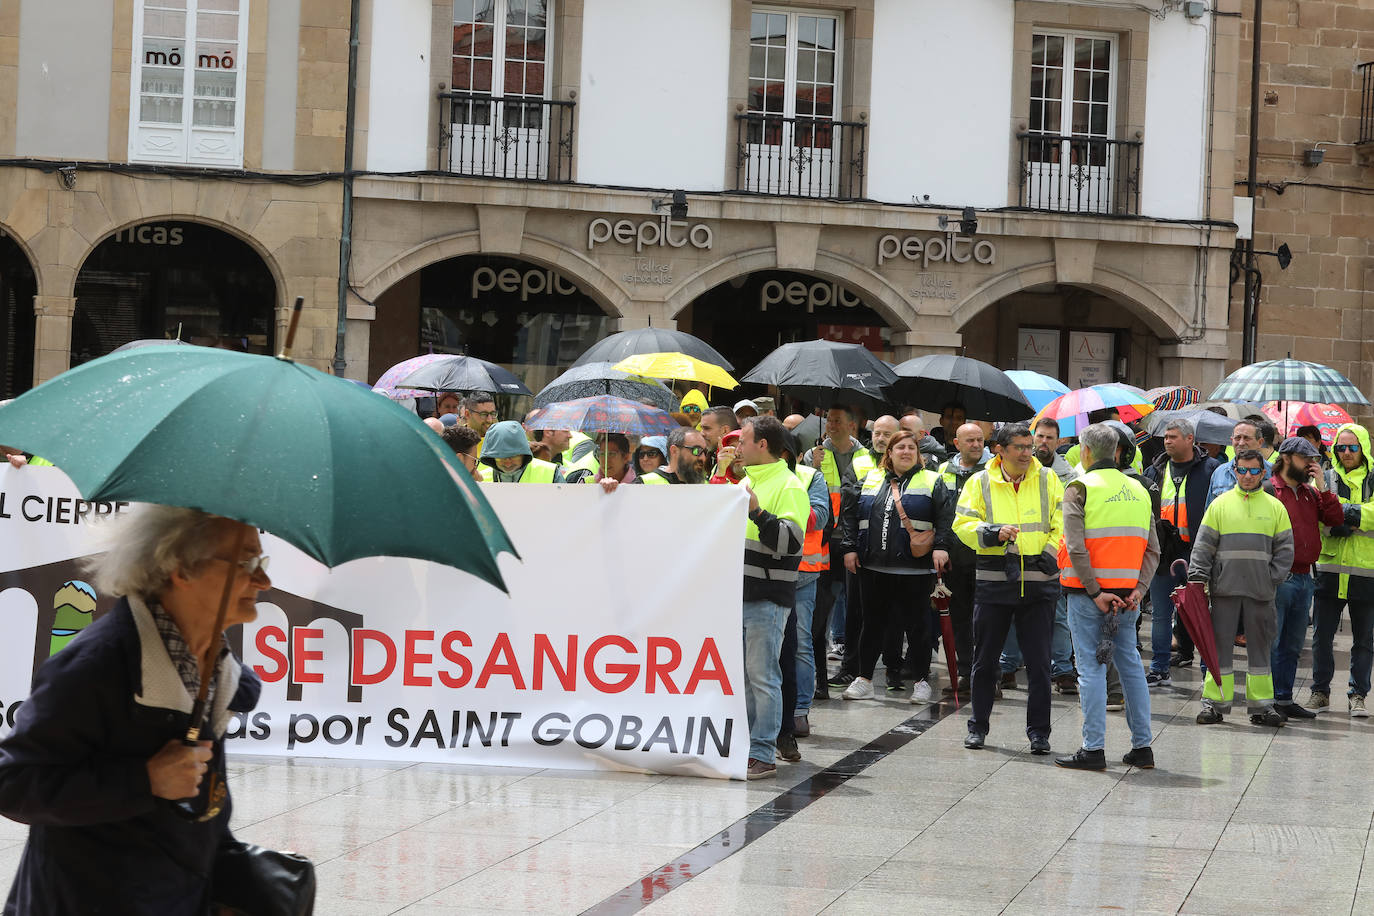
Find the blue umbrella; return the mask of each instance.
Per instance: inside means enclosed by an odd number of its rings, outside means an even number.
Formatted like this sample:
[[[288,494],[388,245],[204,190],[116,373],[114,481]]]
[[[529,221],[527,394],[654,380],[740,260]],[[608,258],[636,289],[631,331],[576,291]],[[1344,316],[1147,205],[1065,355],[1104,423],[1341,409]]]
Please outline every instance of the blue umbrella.
[[[1020,389],[1037,413],[1052,401],[1063,394],[1067,394],[1070,390],[1065,384],[1052,377],[1029,370],[1007,370],[1005,373]]]

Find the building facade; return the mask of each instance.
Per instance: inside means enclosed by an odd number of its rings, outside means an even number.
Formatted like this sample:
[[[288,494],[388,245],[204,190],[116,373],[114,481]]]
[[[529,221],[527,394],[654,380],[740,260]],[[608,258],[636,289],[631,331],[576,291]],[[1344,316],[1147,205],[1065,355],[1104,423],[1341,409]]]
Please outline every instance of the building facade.
[[[1240,0],[1206,4],[968,0],[816,0],[807,4],[698,0],[361,0],[352,119],[349,109],[349,0],[75,0],[86,16],[24,0],[0,11],[0,135],[0,283],[6,305],[5,383],[11,393],[135,337],[172,336],[266,351],[275,347],[291,299],[307,299],[297,357],[366,380],[416,352],[467,352],[510,366],[536,388],[598,338],[623,327],[674,326],[710,339],[742,372],[780,343],[819,336],[860,342],[892,361],[932,352],[966,353],[1006,368],[1034,368],[1070,382],[1215,385],[1233,358],[1232,258]],[[344,148],[352,120],[351,228],[345,234]],[[340,309],[340,239],[347,235],[346,297]]]

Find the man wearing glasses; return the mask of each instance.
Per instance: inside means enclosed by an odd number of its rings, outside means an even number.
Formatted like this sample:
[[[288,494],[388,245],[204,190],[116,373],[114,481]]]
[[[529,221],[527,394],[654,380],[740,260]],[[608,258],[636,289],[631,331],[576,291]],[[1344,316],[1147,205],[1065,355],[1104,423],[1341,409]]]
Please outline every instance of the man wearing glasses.
[[[498,414],[493,397],[485,392],[477,392],[463,400],[462,415],[462,424],[474,430],[478,435],[479,441],[474,458],[481,460],[481,440],[491,426],[497,422]]]
[[[1335,465],[1327,471],[1326,486],[1341,502],[1345,524],[1325,529],[1317,569],[1317,580],[1314,604],[1313,669],[1311,696],[1305,707],[1317,713],[1329,709],[1330,684],[1334,673],[1333,640],[1344,607],[1349,607],[1353,639],[1348,694],[1348,709],[1351,717],[1368,717],[1365,702],[1370,689],[1371,665],[1374,660],[1374,471],[1371,467],[1369,433],[1356,423],[1339,426],[1334,443]]]
[[[706,478],[707,447],[705,438],[697,430],[680,427],[671,431],[667,438],[668,462],[666,466],[638,477],[633,483],[652,485],[679,484],[701,484]]]
[[[1245,693],[1252,724],[1275,727],[1283,724],[1284,716],[1275,708],[1270,651],[1277,633],[1276,590],[1291,571],[1295,547],[1290,519],[1283,503],[1263,490],[1264,462],[1260,452],[1253,448],[1238,450],[1233,465],[1237,478],[1236,486],[1217,497],[1205,511],[1194,540],[1188,570],[1188,580],[1208,585],[1219,670],[1207,672],[1203,692],[1203,707],[1195,721],[1204,725],[1220,723],[1231,708],[1234,692],[1233,637],[1242,618],[1248,638]]]
[[[1246,450],[1260,450],[1261,444],[1260,433],[1255,423],[1248,420],[1242,420],[1234,427],[1231,439],[1231,451],[1237,455]],[[1236,486],[1237,478],[1234,461],[1221,464],[1213,473],[1207,499],[1208,506],[1219,496]],[[1271,464],[1261,456],[1263,482],[1267,482],[1270,474]]]

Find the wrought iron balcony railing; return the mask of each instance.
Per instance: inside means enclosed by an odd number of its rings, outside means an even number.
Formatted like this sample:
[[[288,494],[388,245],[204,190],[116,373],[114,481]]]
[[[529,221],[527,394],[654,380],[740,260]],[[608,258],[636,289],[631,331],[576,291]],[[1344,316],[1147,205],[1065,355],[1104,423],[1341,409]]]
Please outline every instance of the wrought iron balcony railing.
[[[1033,210],[1089,214],[1140,215],[1141,142],[1040,133],[1018,134],[1020,145],[1020,190],[1018,206]]]
[[[441,91],[440,98],[439,169],[461,175],[539,181],[564,182],[572,180],[575,103],[534,97],[497,97],[481,93]]]
[[[736,189],[744,192],[809,198],[850,200],[863,198],[866,123],[837,121],[821,117],[795,117],[750,113],[736,115],[737,140]]]

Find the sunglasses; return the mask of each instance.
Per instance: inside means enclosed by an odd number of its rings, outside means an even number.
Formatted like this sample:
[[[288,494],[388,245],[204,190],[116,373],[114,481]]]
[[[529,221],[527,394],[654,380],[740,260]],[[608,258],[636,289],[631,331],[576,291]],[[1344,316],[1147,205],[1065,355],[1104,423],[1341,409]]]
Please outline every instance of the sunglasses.
[[[1257,467],[1253,468],[1247,467],[1238,467],[1235,469],[1237,474],[1249,475],[1253,476],[1262,474],[1265,468],[1261,467]]]
[[[1338,453],[1347,453],[1345,452],[1358,453],[1362,450],[1360,444],[1338,444],[1333,447],[1334,451]]]
[[[685,446],[682,449],[694,456],[700,456],[707,450],[703,447],[699,446],[693,446],[689,447]]]

